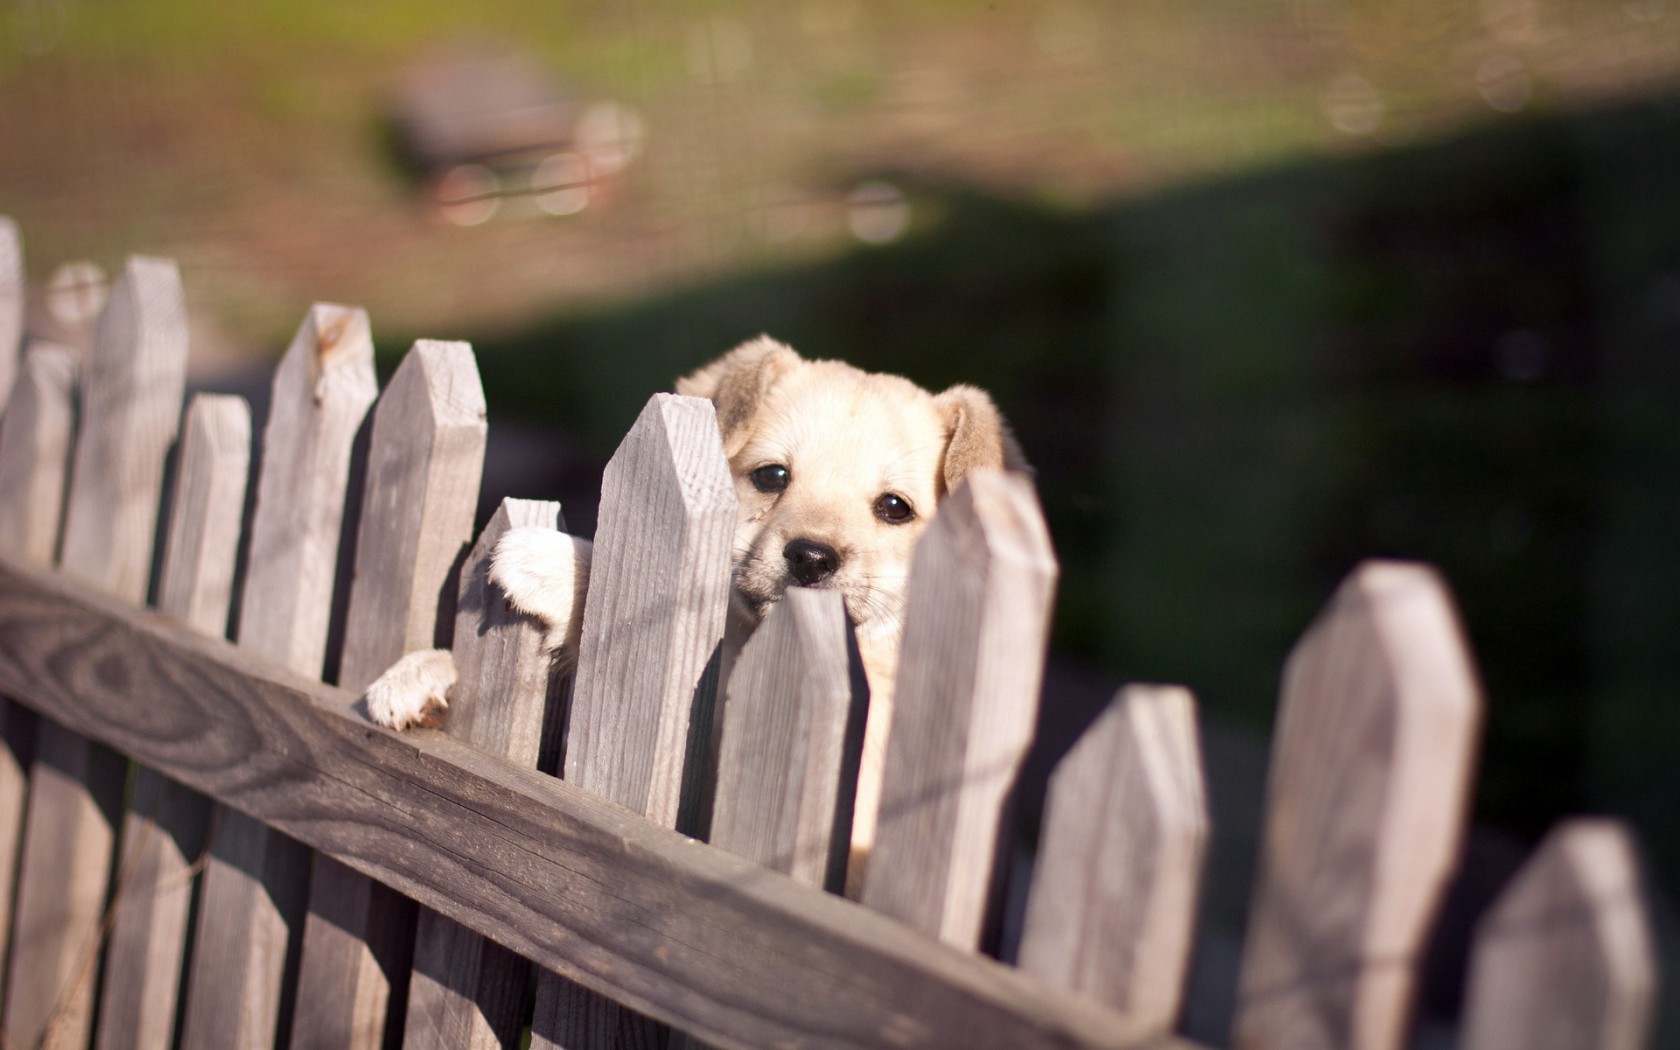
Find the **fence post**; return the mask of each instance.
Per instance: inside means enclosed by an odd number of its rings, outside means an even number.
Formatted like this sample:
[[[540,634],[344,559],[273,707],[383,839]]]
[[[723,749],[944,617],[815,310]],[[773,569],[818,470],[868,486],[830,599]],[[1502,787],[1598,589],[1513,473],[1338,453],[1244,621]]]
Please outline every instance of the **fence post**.
[[[877,837],[864,874],[862,902],[960,948],[978,947],[992,907],[1005,804],[1034,731],[1057,567],[1036,497],[1024,477],[978,470],[942,506],[914,553],[893,719],[888,743]]]
[[[542,729],[559,691],[551,653],[544,648],[544,628],[514,610],[487,576],[496,542],[511,529],[524,526],[564,529],[558,503],[505,499],[469,555],[462,573],[454,652],[458,675],[451,697],[445,732],[522,766],[535,767],[543,750]],[[531,965],[525,959],[428,908],[420,908],[403,1043],[405,1050],[487,1050],[514,1045],[526,1018],[521,1014]]]
[[[124,818],[117,893],[113,905],[96,1045],[100,1048],[169,1048],[173,1042],[195,868],[207,838],[210,803],[205,797],[137,765],[131,800]],[[242,397],[197,395],[186,412],[174,498],[159,580],[159,609],[204,634],[220,638],[226,635],[250,459],[251,413]]]
[[[0,215],[0,405],[8,400],[20,367],[20,355],[23,349],[26,289],[21,238],[17,225],[9,216]]]
[[[63,348],[38,345],[31,348],[0,420],[0,547],[27,561],[44,566],[52,563],[62,518],[62,505],[74,427],[73,387],[75,379],[74,358]],[[32,764],[37,723],[29,709],[0,699],[0,903],[0,1000],[4,1002],[4,960],[9,957],[12,909],[27,802],[28,771]]]
[[[857,753],[848,744],[853,692],[845,611],[839,591],[790,588],[745,645],[728,681],[711,836],[712,844],[787,874],[808,886],[836,888],[846,859],[844,818],[851,808],[846,786],[856,781]]]
[[[322,675],[353,444],[377,390],[367,315],[359,309],[318,303],[313,307],[275,371],[236,633],[239,645],[309,677]],[[223,808],[215,816],[209,863],[204,876],[182,1037],[183,1046],[219,1050],[229,1047],[269,1050],[276,1042],[285,958],[309,873],[308,856],[296,843],[235,811]]]
[[[134,256],[129,260],[107,303],[88,362],[82,418],[66,508],[61,566],[65,572],[138,606],[146,601],[166,455],[174,442],[181,414],[187,348],[185,306],[178,269],[171,261]],[[113,846],[127,765],[120,757],[48,721],[42,721],[31,779],[28,825],[20,868],[4,1037],[16,1046],[86,1046],[91,1036],[94,985]]]
[[[0,421],[0,543],[13,553],[39,565],[52,565],[59,533],[75,423],[74,395],[76,360],[72,350],[50,344],[31,345]]]
[[[1020,950],[1020,967],[1057,985],[1089,994],[1123,1010],[1146,1030],[1169,1031],[1178,1015],[1191,948],[1208,819],[1193,696],[1180,686],[1130,686],[1122,690],[1057,767],[1051,778]]]
[[[669,827],[678,824],[685,778],[702,765],[687,760],[692,737],[705,747],[710,737],[705,677],[724,633],[737,502],[710,401],[661,393],[650,400],[606,467],[568,730],[565,779]],[[613,1045],[620,1024],[640,1025],[616,1005],[546,971],[539,976],[532,1046],[577,1049]]]
[[[1292,652],[1286,667],[1270,768],[1263,842],[1243,961],[1233,1042],[1241,1050],[1276,1047],[1384,1050],[1401,1045],[1415,979],[1415,966],[1461,838],[1480,712],[1479,690],[1450,598],[1434,570],[1418,565],[1369,561],[1356,570]]]
[[[1472,958],[1462,1037],[1465,1050],[1642,1050],[1648,1043],[1657,983],[1656,964],[1631,836],[1621,822],[1605,819],[1575,819],[1556,826],[1479,925]]]
[[[406,652],[432,647],[453,621],[454,574],[470,540],[487,435],[485,400],[472,351],[466,343],[421,340],[409,351],[374,408],[352,583],[350,589],[339,684],[359,692]],[[378,1048],[382,1041],[392,989],[389,975],[407,972],[414,925],[413,906],[394,892],[328,856],[316,857],[303,940],[292,1048]]]

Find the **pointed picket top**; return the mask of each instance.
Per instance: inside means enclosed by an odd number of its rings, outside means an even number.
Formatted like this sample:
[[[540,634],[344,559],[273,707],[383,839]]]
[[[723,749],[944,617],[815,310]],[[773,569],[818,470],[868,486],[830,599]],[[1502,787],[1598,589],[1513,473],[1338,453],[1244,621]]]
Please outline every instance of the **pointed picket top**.
[[[838,591],[790,588],[743,648],[729,682],[720,749],[718,783],[710,840],[713,844],[784,873],[805,884],[820,888],[837,878],[836,864],[845,862],[845,835],[836,836],[842,786],[856,775],[844,770],[845,747],[852,702],[852,685],[844,604]]]
[[[710,401],[661,393],[650,400],[606,467],[570,723],[565,779],[672,827],[678,818],[691,711],[698,686],[724,631],[737,502]]]
[[[524,766],[537,766],[552,676],[553,654],[544,647],[544,626],[513,609],[489,577],[490,560],[500,538],[516,527],[538,527],[565,530],[559,503],[504,498],[468,555],[462,570],[453,646],[457,673],[445,728],[451,735]]]
[[[0,406],[7,401],[20,368],[23,345],[26,286],[21,237],[15,220],[0,214]]]
[[[251,449],[251,414],[247,402],[238,396],[199,394],[189,404],[182,436],[174,504],[170,519],[159,586],[159,609],[214,637],[225,637],[232,603],[235,565],[249,473]]]
[[[558,502],[505,499],[486,526],[463,566],[453,652],[458,672],[444,729],[451,735],[527,768],[536,766],[543,749],[543,731],[555,715],[548,709],[554,692],[554,654],[544,646],[545,627],[514,609],[489,577],[491,557],[499,540],[515,527],[564,528]],[[416,932],[404,1043],[410,1048],[495,1048],[514,1040],[525,1018],[520,1014],[530,963],[429,909],[422,909]]]
[[[453,626],[456,582],[450,579],[471,540],[487,437],[486,404],[474,355],[467,343],[421,340],[405,356],[374,410],[339,685],[360,692],[399,657],[447,639]]]
[[[38,342],[29,348],[18,380],[0,418],[0,546],[38,565],[52,565],[58,540],[75,423],[74,397],[76,356],[70,349]]]
[[[648,402],[606,467],[567,731],[564,779],[671,828],[698,803],[695,772],[688,759],[710,745],[707,671],[721,642],[729,597],[731,557],[738,505],[711,401],[661,393]],[[625,1045],[620,1039],[654,1038],[646,1022],[561,977],[539,972],[531,1046],[574,1049]],[[638,1033],[625,1038],[621,1026]]]
[[[1176,686],[1131,686],[1122,690],[1058,765],[1051,779],[1020,951],[1020,966],[1054,984],[1088,994],[1121,1009],[1146,1030],[1168,1031],[1177,1019],[1191,948],[1208,819],[1193,696]]]
[[[978,469],[944,503],[913,554],[902,651],[882,788],[877,838],[863,879],[862,902],[961,948],[977,947],[990,909],[1002,811],[1034,732],[1057,566],[1032,484],[1020,475]]]
[[[253,597],[241,605],[239,633],[240,646],[281,662],[299,673],[319,677],[323,669],[353,442],[378,391],[367,312],[353,307],[317,303],[310,311],[276,369],[263,443],[244,594]]]
[[[1658,984],[1655,955],[1631,836],[1623,824],[1609,819],[1575,819],[1556,827],[1479,924],[1472,956],[1462,1041],[1465,1050],[1641,1050],[1648,1045]]]
[[[1272,754],[1262,848],[1247,938],[1233,1044],[1238,1048],[1285,1046],[1379,1050],[1399,1046],[1405,1031],[1418,960],[1462,836],[1481,708],[1478,683],[1452,601],[1435,571],[1422,565],[1368,561],[1352,574],[1289,657]]]
[[[137,604],[145,601],[152,568],[154,540],[165,461],[177,435],[183,403],[188,341],[186,309],[179,270],[171,260],[132,256],[111,290],[87,360],[80,415],[81,425],[70,482],[61,560],[65,572]]]

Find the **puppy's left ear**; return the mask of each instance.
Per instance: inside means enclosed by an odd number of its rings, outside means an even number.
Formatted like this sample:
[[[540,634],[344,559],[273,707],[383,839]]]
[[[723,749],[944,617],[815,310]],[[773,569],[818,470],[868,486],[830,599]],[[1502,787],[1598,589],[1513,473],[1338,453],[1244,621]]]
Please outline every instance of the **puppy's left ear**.
[[[945,492],[953,491],[969,471],[980,467],[1030,473],[1031,469],[1009,427],[991,399],[983,390],[967,385],[956,385],[935,396],[934,404],[946,420],[947,440],[942,469]]]
[[[674,391],[681,395],[706,398],[713,401],[726,455],[732,457],[745,445],[758,407],[770,387],[784,374],[803,360],[791,348],[766,336],[761,336],[738,347],[701,369],[677,381]]]

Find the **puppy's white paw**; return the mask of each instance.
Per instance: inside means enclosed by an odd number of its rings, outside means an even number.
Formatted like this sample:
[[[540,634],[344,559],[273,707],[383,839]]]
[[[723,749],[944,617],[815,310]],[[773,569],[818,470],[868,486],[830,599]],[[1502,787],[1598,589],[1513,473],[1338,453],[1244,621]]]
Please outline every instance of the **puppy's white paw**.
[[[587,540],[537,525],[512,529],[496,544],[489,579],[500,588],[515,608],[543,622],[546,648],[575,656],[580,634],[593,545]]]
[[[422,650],[407,654],[396,662],[368,687],[365,696],[370,716],[378,724],[399,730],[415,727],[434,728],[442,723],[448,700],[448,693],[457,680],[457,669],[451,653],[446,650]]]

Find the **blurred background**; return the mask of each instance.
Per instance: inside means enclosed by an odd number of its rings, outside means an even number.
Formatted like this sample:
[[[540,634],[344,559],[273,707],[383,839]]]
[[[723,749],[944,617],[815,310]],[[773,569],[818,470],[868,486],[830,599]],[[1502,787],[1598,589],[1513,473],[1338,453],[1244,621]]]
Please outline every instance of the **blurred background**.
[[[1351,566],[1370,555],[1423,559],[1440,566],[1458,596],[1490,699],[1470,856],[1424,1000],[1419,1045],[1445,1045],[1463,930],[1551,821],[1568,812],[1617,813],[1638,826],[1671,957],[1680,857],[1680,0],[996,0],[509,0],[322,3],[299,0],[13,0],[0,9],[0,211],[19,220],[38,298],[33,325],[73,337],[98,278],[135,250],[179,259],[194,317],[194,383],[261,396],[267,372],[314,299],[367,306],[385,368],[417,337],[469,338],[478,350],[494,423],[487,495],[560,496],[573,531],[590,532],[600,467],[648,394],[742,339],[768,331],[807,353],[903,373],[930,387],[969,380],[994,392],[1034,461],[1064,570],[1043,741],[1030,782],[1125,679],[1185,682],[1204,705],[1217,826],[1190,1033],[1220,1041],[1282,657]],[[1657,1045],[1680,1045],[1675,1009]]]

